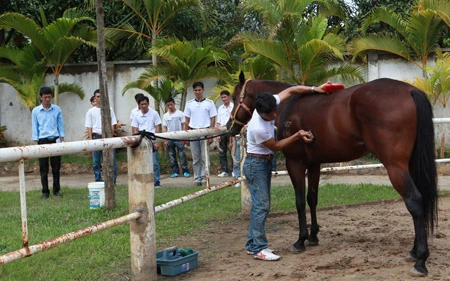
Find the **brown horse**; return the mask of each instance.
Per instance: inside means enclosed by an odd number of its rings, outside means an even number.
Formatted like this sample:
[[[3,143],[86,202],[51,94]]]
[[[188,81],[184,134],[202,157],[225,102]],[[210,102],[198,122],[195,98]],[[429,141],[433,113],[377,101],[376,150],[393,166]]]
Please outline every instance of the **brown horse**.
[[[402,197],[413,219],[415,234],[414,244],[408,259],[416,262],[410,273],[415,276],[423,276],[427,274],[426,261],[429,255],[427,240],[427,235],[434,232],[434,224],[437,219],[437,177],[435,161],[433,117],[431,106],[425,94],[411,85],[391,79],[380,79],[342,90],[330,95],[316,94],[295,95],[278,106],[276,122],[278,140],[287,137],[301,129],[313,131],[314,139],[312,143],[298,141],[283,150],[286,160],[287,169],[295,190],[296,202],[299,224],[299,238],[291,249],[292,253],[305,251],[305,239],[312,245],[317,245],[319,228],[317,221],[316,212],[321,163],[343,162],[356,159],[370,152],[374,154],[386,168],[392,185]],[[239,133],[243,125],[250,120],[254,107],[255,97],[262,92],[269,92],[275,94],[292,85],[273,81],[253,80],[246,80],[241,72],[239,84],[235,88],[233,99],[235,103],[227,129],[233,135]],[[311,220],[310,234],[308,234],[305,210],[306,200],[310,208]],[[305,173],[307,169],[308,192],[305,198]]]

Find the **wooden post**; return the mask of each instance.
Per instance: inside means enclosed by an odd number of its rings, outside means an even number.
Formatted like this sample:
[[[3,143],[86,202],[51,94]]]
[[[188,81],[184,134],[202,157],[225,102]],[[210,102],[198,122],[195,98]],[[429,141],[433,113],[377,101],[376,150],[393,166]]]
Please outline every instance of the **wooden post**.
[[[243,172],[243,166],[245,161],[246,155],[246,131],[243,130],[244,132],[241,131],[241,147],[240,145],[241,153],[241,158],[244,159],[240,164],[241,173],[241,177],[244,177],[244,179],[241,183],[241,210],[242,216],[246,218],[250,218],[252,204],[251,195],[248,188],[248,181],[249,180],[245,179],[245,176]]]
[[[127,147],[128,161],[129,208],[130,213],[138,211],[143,214],[138,220],[130,222],[131,266],[132,277],[134,281],[139,281],[143,280],[150,281],[157,281],[155,216],[154,209],[154,185],[152,145],[150,141],[144,138],[139,146],[135,148]]]

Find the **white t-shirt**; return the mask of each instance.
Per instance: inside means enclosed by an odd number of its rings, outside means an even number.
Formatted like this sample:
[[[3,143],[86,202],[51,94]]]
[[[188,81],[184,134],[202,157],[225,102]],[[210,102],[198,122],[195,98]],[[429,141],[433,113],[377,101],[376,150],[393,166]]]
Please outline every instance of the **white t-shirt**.
[[[181,125],[185,123],[185,116],[183,112],[179,110],[177,110],[173,113],[168,112],[163,115],[162,126],[167,127],[167,131],[170,132],[179,131],[183,130],[183,125]]]
[[[149,108],[148,112],[143,114],[140,110],[138,113],[133,114],[132,118],[131,126],[136,128],[140,131],[145,130],[145,131],[155,133],[156,131],[156,126],[162,123],[159,114],[154,110]]]
[[[272,138],[274,138],[274,120],[270,121],[265,121],[255,110],[249,123],[248,122],[247,135],[247,153],[264,154],[273,154],[273,151],[266,147],[263,143]],[[278,95],[274,95],[278,106],[280,102]]]
[[[213,101],[209,99],[204,98],[203,100],[199,101],[193,99],[187,102],[186,107],[184,113],[186,117],[190,118],[188,126],[191,128],[198,129],[210,127],[211,123],[211,118],[217,116],[217,113],[215,105]]]
[[[101,134],[102,134],[101,110],[99,107],[98,107],[93,107],[86,112],[85,127],[90,128],[92,128],[92,133]],[[117,120],[114,112],[112,108],[110,108],[111,120],[111,125],[115,125],[117,124]]]
[[[225,126],[230,118],[231,112],[234,106],[234,103],[230,102],[229,106],[227,108],[224,104],[218,107],[217,123],[221,125],[219,126]]]
[[[130,119],[132,122],[133,116],[133,115],[140,112],[138,105],[136,108],[132,109],[131,113],[130,114]]]

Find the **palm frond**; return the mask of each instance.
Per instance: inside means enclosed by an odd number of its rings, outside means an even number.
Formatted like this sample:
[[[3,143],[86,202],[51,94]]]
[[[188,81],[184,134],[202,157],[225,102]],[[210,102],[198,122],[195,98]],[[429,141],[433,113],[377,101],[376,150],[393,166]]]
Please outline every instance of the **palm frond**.
[[[409,61],[414,62],[410,55],[409,48],[398,38],[394,36],[384,35],[371,35],[373,34],[358,38],[351,42],[350,47],[351,50],[355,59],[363,53],[369,51],[384,51],[395,54]]]
[[[69,93],[76,94],[82,101],[86,95],[82,87],[79,85],[75,83],[60,83],[59,86],[59,94],[67,94]],[[53,89],[54,92],[54,87],[52,87]]]

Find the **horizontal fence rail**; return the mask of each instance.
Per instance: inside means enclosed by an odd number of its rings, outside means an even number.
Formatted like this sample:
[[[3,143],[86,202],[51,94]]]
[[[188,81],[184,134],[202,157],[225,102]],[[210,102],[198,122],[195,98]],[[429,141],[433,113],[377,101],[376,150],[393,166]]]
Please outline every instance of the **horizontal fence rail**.
[[[138,144],[140,137],[138,134],[133,136],[118,137],[101,139],[59,143],[13,147],[0,149],[0,162],[19,161],[17,160],[24,159],[41,158],[55,156],[73,154],[83,152],[89,152],[110,149],[114,149],[132,146],[134,146]],[[204,137],[210,135],[218,135],[226,132],[226,128],[214,128],[212,129],[201,129],[188,131],[168,132],[155,134],[156,136],[173,139],[195,139]],[[164,142],[165,140],[157,137],[153,142]]]
[[[135,212],[124,216],[100,223],[96,225],[88,227],[50,239],[46,241],[27,247],[25,247],[16,251],[0,256],[0,265],[1,265],[17,260],[21,258],[30,256],[33,254],[41,252],[57,246],[89,235],[112,227],[135,220],[140,218],[141,214],[140,212]]]

